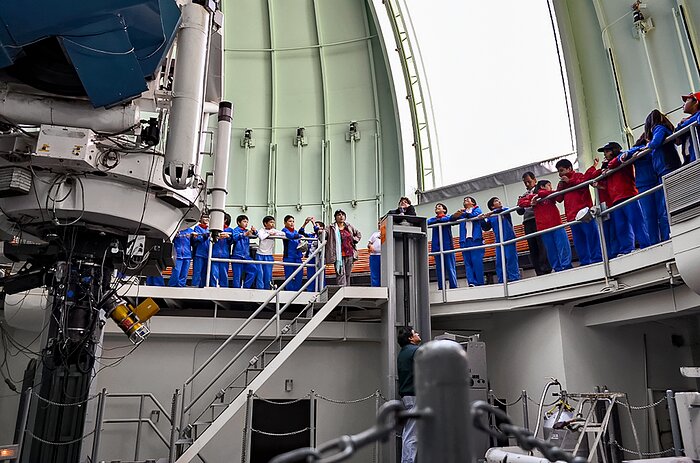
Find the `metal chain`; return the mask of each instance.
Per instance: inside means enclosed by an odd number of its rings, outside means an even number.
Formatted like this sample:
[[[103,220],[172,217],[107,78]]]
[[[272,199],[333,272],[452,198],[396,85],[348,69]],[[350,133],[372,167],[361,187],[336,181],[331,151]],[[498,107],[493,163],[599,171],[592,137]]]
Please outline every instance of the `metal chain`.
[[[94,430],[88,433],[83,436],[73,440],[64,442],[54,442],[50,441],[40,438],[27,429],[25,433],[34,439],[45,444],[59,446],[74,444],[83,440],[96,432]]]
[[[274,405],[280,405],[280,406],[293,404],[298,403],[304,400],[308,400],[311,395],[310,393],[299,398],[288,400],[290,401],[279,402],[261,397],[256,394],[252,394],[254,398],[266,403]]]
[[[659,405],[665,401],[666,401],[666,397],[665,396],[661,398],[661,399],[654,403],[641,406],[634,406],[625,402],[618,401],[616,402],[632,410],[643,410],[653,408]]]
[[[32,394],[40,400],[51,405],[61,407],[65,407],[76,406],[84,404],[94,399],[101,394],[96,394],[85,399],[81,401],[72,403],[60,403],[52,401],[41,396],[32,390]]]
[[[313,394],[315,397],[331,403],[345,405],[350,404],[354,404],[359,403],[375,398],[379,392],[377,390],[370,395],[362,398],[351,400],[338,400],[329,398],[321,395],[313,391]]]
[[[496,402],[506,407],[509,407],[515,405],[522,400],[522,396],[518,397],[519,398],[514,401],[510,403],[508,403],[504,402],[497,398],[497,396],[493,393],[489,393],[490,397]]]
[[[656,452],[641,452],[641,455],[645,457],[649,457],[658,456],[670,453],[676,450],[673,446],[670,448],[662,451]],[[635,455],[639,455],[640,452],[634,451],[626,448],[622,446],[615,440],[614,440],[609,443],[615,446],[619,449],[626,453]]]
[[[291,463],[295,462],[316,463],[333,463],[343,461],[352,457],[358,449],[379,441],[385,442],[395,431],[402,424],[409,419],[416,419],[424,416],[425,412],[414,410],[406,410],[401,401],[395,400],[386,403],[380,407],[377,416],[376,424],[371,428],[354,435],[345,435],[325,443],[316,448],[301,448],[278,456],[272,459],[269,463]]]
[[[538,406],[542,405],[541,404],[533,399],[529,396],[527,396],[527,399],[534,404]],[[549,407],[554,405],[561,400],[557,398],[554,402],[548,404],[544,404],[545,407]]]
[[[477,401],[472,404],[471,410],[474,426],[484,432],[496,438],[514,437],[516,439],[518,446],[527,451],[535,449],[539,450],[550,462],[564,461],[568,463],[585,463],[587,459],[575,456],[568,452],[564,451],[560,448],[549,442],[541,440],[535,437],[532,432],[527,429],[513,425],[510,416],[502,410],[483,401]],[[488,414],[493,414],[500,423],[497,427],[491,428],[488,423]]]
[[[303,433],[311,430],[310,426],[296,431],[292,431],[284,433],[278,433],[268,432],[251,428],[251,431],[255,433],[261,434],[266,436],[277,437],[282,437],[295,435]]]

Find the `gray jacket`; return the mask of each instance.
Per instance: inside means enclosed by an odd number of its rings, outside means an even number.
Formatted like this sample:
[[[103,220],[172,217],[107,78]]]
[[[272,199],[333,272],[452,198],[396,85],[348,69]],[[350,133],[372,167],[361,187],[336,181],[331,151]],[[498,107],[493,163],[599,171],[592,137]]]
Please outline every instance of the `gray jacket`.
[[[332,263],[336,261],[336,224],[334,223],[328,226],[327,226],[325,230],[327,242],[326,241],[325,260],[328,263]],[[358,258],[358,252],[356,246],[361,240],[361,232],[346,221],[345,226],[350,232],[353,238],[353,256],[355,260]]]

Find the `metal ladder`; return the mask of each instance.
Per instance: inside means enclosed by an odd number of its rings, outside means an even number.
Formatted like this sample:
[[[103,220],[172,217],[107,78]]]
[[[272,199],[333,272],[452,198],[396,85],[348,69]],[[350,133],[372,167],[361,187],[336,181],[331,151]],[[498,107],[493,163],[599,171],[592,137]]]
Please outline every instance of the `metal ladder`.
[[[579,400],[576,410],[575,416],[586,416],[580,431],[580,435],[572,453],[576,455],[584,440],[589,433],[593,438],[593,443],[590,447],[587,462],[590,463],[598,452],[601,456],[601,463],[608,463],[606,454],[603,444],[602,437],[607,431],[611,416],[617,400],[625,397],[625,393],[615,392],[601,392],[599,393],[569,393],[567,397]],[[596,410],[600,404],[604,404],[605,408],[602,421],[598,421],[596,414]],[[583,410],[588,407],[587,411]]]

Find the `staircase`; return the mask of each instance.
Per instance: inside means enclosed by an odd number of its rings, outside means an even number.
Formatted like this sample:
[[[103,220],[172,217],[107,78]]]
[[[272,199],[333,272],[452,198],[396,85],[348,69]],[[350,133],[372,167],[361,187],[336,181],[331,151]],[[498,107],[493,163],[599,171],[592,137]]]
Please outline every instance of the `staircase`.
[[[291,301],[281,308],[276,304],[276,313],[214,377],[202,391],[191,400],[189,404],[185,404],[185,393],[199,374],[247,324],[251,320],[258,315],[264,304],[249,317],[240,328],[225,341],[184,384],[179,414],[180,418],[179,426],[173,430],[173,436],[180,436],[174,443],[177,450],[177,463],[191,462],[204,447],[246,403],[248,393],[255,393],[297,349],[347,296],[345,292],[356,288],[340,288],[326,303],[313,301],[306,305],[293,319],[282,326],[281,314],[291,305]],[[250,358],[245,367],[231,375],[229,369],[263,333],[270,331],[275,323],[275,336],[265,347]],[[232,378],[210,398],[207,405],[202,408],[207,391],[226,373]],[[193,413],[195,404],[199,407],[199,413]],[[177,425],[177,420],[173,419],[173,426]],[[191,419],[186,419],[188,412]]]

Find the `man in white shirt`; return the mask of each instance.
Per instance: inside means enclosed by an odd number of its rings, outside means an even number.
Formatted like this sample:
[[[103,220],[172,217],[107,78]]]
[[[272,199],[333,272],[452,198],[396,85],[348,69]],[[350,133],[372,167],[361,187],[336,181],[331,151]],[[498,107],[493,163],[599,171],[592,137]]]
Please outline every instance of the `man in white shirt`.
[[[258,231],[259,244],[257,254],[255,260],[267,262],[274,262],[275,239],[272,237],[285,237],[284,232],[275,229],[275,219],[271,216],[267,216],[263,218],[263,228]],[[257,278],[255,284],[255,288],[260,289],[271,289],[273,264],[259,264],[261,268],[257,273]]]
[[[370,273],[371,287],[377,287],[381,286],[381,235],[380,231],[376,231],[369,237],[368,248],[370,253],[369,258]]]

